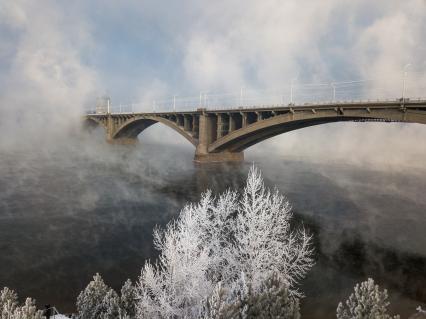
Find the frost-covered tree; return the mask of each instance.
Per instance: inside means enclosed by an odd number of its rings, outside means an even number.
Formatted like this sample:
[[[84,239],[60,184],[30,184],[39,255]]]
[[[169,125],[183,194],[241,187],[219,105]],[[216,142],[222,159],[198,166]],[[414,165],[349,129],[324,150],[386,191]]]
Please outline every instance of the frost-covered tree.
[[[204,245],[198,228],[200,227],[198,218],[192,206],[182,212],[181,217],[178,221],[170,223],[164,233],[158,230],[154,231],[155,244],[161,251],[158,263],[154,265],[148,262],[145,266],[140,277],[138,293],[138,312],[142,318],[161,318],[188,317],[193,318],[197,315],[202,300],[211,293],[214,284],[206,276],[209,269],[208,249]],[[210,204],[206,197],[200,206],[201,210],[205,204]]]
[[[0,308],[1,318],[7,318],[12,314],[13,314],[15,310],[18,305],[18,297],[15,291],[12,290],[7,287],[5,287],[0,293]]]
[[[262,319],[271,319],[275,318],[296,319],[300,319],[300,311],[299,302],[297,298],[293,296],[290,296],[289,292],[285,284],[280,281],[279,277],[275,274],[267,279],[259,293],[250,294],[247,300],[247,319],[253,319],[257,318]]]
[[[259,289],[261,284],[274,273],[288,286],[291,293],[299,295],[295,288],[298,281],[303,278],[313,264],[311,257],[312,250],[310,236],[302,229],[293,233],[290,228],[290,220],[292,216],[290,203],[276,190],[272,192],[265,188],[259,169],[252,168],[247,180],[247,184],[240,200],[235,226],[233,256],[235,256],[234,265],[238,272],[244,273],[255,291]]]
[[[18,306],[18,297],[16,293],[12,290],[6,287],[0,292],[0,299],[1,319],[42,319],[42,311],[38,310],[37,309],[35,300],[31,298],[27,298],[22,306]]]
[[[244,287],[249,286],[254,295],[261,291],[263,283],[274,274],[287,287],[290,297],[300,296],[296,286],[313,264],[311,242],[311,237],[302,229],[293,232],[290,227],[291,207],[287,200],[276,191],[272,192],[265,187],[259,170],[253,167],[250,171],[245,188],[241,194],[230,190],[215,199],[209,191],[202,195],[200,202],[196,204],[190,204],[183,208],[178,219],[170,223],[164,231],[158,229],[154,230],[154,244],[160,252],[159,259],[155,264],[148,262],[143,269],[139,280],[137,294],[138,300],[137,311],[141,318],[196,318],[203,315],[205,301],[211,296],[219,284],[227,294],[227,303],[235,302],[244,295]]]
[[[120,303],[119,297],[115,291],[111,289],[109,289],[104,297],[102,301],[101,314],[98,318],[105,319],[114,319],[119,318],[119,301]]]
[[[107,319],[118,318],[119,299],[117,294],[109,287],[104,282],[102,278],[98,273],[93,278],[93,279],[79,295],[77,298],[77,314],[79,319],[100,319],[98,318]]]
[[[31,298],[26,298],[26,300],[23,306],[19,307],[16,308],[13,314],[14,315],[8,318],[12,319],[42,319],[42,311],[36,309],[35,300]]]
[[[261,288],[258,292],[254,292],[250,286],[245,286],[245,295],[240,295],[229,304],[229,296],[224,289],[220,285],[214,290],[213,295],[209,299],[204,313],[204,319],[274,319],[278,318],[289,319],[300,319],[300,311],[298,298],[294,296],[290,296],[286,286],[279,278],[275,273],[264,282]]]
[[[124,284],[121,289],[120,302],[120,317],[123,318],[135,318],[136,314],[135,301],[136,303],[136,293],[135,288],[132,284],[131,280],[129,278]]]
[[[388,314],[388,306],[389,306],[387,290],[381,291],[378,285],[375,285],[373,279],[369,278],[368,280],[356,285],[354,288],[354,293],[351,294],[348,300],[346,300],[345,305],[341,302],[339,304],[337,310],[337,319],[382,319],[399,318],[398,315],[392,317],[392,316]]]
[[[239,312],[239,308],[234,306],[227,303],[228,295],[228,291],[224,288],[222,286],[221,282],[219,282],[214,289],[212,295],[206,300],[201,313],[200,318],[205,319],[220,319],[228,317],[228,318],[232,318],[234,314],[236,314]]]

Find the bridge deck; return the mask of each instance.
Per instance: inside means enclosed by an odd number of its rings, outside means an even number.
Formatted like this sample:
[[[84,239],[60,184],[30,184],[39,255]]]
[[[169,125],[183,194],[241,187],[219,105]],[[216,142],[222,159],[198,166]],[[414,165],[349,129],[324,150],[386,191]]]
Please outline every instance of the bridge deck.
[[[328,123],[348,121],[365,122],[402,122],[426,124],[426,100],[407,100],[396,99],[396,100],[377,101],[314,103],[307,103],[300,105],[264,105],[260,106],[213,109],[200,108],[196,110],[163,112],[134,112],[87,114],[85,118],[93,125],[101,124],[107,131],[107,140],[113,143],[136,143],[137,135],[150,126],[156,123],[161,123],[173,129],[196,147],[196,153],[195,160],[200,161],[227,161],[242,160],[245,149],[268,138],[290,131],[310,126]]]
[[[209,108],[200,108],[196,110],[181,110],[162,112],[115,112],[110,114],[115,115],[142,115],[157,116],[175,114],[189,114],[187,115],[206,113],[229,113],[250,112],[273,111],[300,111],[316,109],[319,110],[339,107],[348,109],[371,108],[399,108],[403,107],[408,108],[419,108],[423,109],[426,108],[426,100],[422,99],[410,100],[406,99],[404,102],[400,99],[393,100],[387,100],[351,101],[338,101],[326,103],[312,103],[281,105],[258,105],[230,108],[217,108],[213,109]],[[89,113],[86,115],[100,115],[98,116],[107,115],[106,113]]]

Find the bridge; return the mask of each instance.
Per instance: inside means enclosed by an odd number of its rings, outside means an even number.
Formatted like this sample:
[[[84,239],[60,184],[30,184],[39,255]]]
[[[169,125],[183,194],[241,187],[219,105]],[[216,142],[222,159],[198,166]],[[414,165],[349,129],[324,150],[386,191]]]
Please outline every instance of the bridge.
[[[244,157],[244,150],[251,146],[267,139],[283,133],[311,126],[336,122],[401,122],[426,124],[426,99],[419,99],[415,100],[404,98],[389,100],[346,102],[306,103],[300,104],[290,103],[286,105],[247,105],[236,107],[226,107],[214,109],[205,108],[202,104],[203,98],[200,94],[199,107],[194,110],[186,111],[177,111],[173,100],[173,111],[155,112],[135,112],[120,108],[120,112],[112,112],[108,109],[105,113],[86,114],[85,119],[86,126],[91,127],[100,125],[105,128],[107,139],[110,143],[133,144],[137,142],[137,136],[147,128],[157,123],[168,126],[194,145],[195,149],[194,161],[199,162],[223,162],[242,161]]]

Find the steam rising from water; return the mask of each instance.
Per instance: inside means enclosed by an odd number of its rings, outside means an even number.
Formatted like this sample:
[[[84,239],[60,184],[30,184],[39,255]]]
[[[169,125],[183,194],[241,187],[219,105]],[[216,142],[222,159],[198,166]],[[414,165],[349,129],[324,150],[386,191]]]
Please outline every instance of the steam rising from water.
[[[208,188],[217,193],[229,187],[238,188],[242,186],[249,165],[193,167],[192,153],[181,149],[143,144],[138,148],[111,147],[100,140],[91,152],[54,152],[33,154],[24,161],[17,161],[16,154],[4,157],[0,169],[0,187],[7,190],[0,194],[0,233],[2,249],[0,282],[18,290],[21,294],[36,297],[41,304],[52,303],[64,311],[72,311],[75,297],[95,272],[100,272],[116,290],[127,277],[136,278],[146,258],[155,258],[156,254],[152,245],[152,230],[155,225],[163,225],[174,217],[187,201],[197,201],[201,192]],[[426,187],[424,176],[407,172],[387,173],[345,164],[324,164],[287,160],[277,157],[270,158],[252,156],[263,171],[269,186],[276,186],[288,196],[293,205],[297,220],[314,233],[319,262],[302,287],[307,297],[304,301],[305,316],[329,316],[334,312],[336,304],[350,289],[356,281],[371,275],[391,290],[398,311],[409,314],[416,305],[424,301],[426,258],[423,231],[426,224],[423,214],[426,204],[422,197],[422,190]],[[327,295],[328,299],[318,298],[318,290]],[[69,150],[76,150],[80,147],[74,144]]]

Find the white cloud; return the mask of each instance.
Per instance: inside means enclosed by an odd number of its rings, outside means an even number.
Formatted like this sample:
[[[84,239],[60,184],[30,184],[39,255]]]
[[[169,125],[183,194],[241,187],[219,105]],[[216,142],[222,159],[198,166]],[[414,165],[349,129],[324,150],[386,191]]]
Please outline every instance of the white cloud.
[[[142,54],[129,55],[132,63],[150,65],[153,60],[165,61],[172,66],[165,70],[151,70],[146,74],[140,74],[140,82],[130,80],[126,85],[119,85],[146,101],[156,99],[160,95],[174,95],[197,94],[201,90],[227,91],[245,87],[287,87],[294,76],[299,75],[299,81],[314,81],[349,80],[355,78],[380,78],[371,89],[373,95],[383,86],[385,92],[400,96],[402,82],[402,68],[409,62],[408,89],[409,94],[424,94],[426,90],[426,44],[426,2],[422,0],[385,0],[371,1],[327,0],[323,1],[303,0],[274,0],[167,1],[160,3],[152,0],[115,2],[111,1],[77,2],[72,5],[49,1],[41,3],[19,0],[0,3],[0,36],[6,40],[0,42],[0,80],[1,86],[0,112],[15,114],[21,109],[55,114],[56,126],[76,125],[69,117],[77,118],[85,104],[94,103],[95,95],[105,90],[107,81],[98,74],[113,76],[121,71],[119,79],[126,79],[126,70],[117,69],[107,70],[105,64],[88,66],[81,57],[108,52],[114,64],[114,48],[103,42],[107,35],[102,33],[103,26],[115,25],[106,32],[118,29],[126,34],[118,35],[121,44]],[[368,125],[361,131],[346,123],[341,125],[320,126],[291,133],[263,143],[261,147],[287,152],[296,148],[300,154],[307,154],[332,136],[335,146],[345,152],[350,138],[363,155],[381,152],[364,141],[375,136],[389,144],[394,144],[398,151],[415,158],[408,153],[411,148],[417,156],[425,147],[418,139],[424,134],[423,126],[402,126]],[[406,148],[399,138],[400,134],[418,145]],[[14,135],[18,130],[9,121],[1,127]],[[31,118],[30,127],[43,126],[44,118],[38,122]],[[146,135],[156,135],[162,129],[159,124]],[[299,145],[309,145],[310,134],[314,134],[312,147],[304,146],[304,153]],[[92,14],[94,9],[102,9],[102,14]],[[280,148],[281,141],[293,146]],[[297,143],[298,139],[305,139],[305,143]],[[334,152],[322,152],[323,157]],[[122,97],[129,92],[121,92]]]
[[[400,78],[403,66],[409,61],[416,62],[416,68],[420,70],[420,60],[424,59],[425,45],[421,43],[425,36],[425,22],[426,13],[425,2],[420,0],[398,1],[347,1],[329,0],[325,1],[295,0],[282,1],[276,0],[254,1],[213,1],[198,9],[196,21],[188,23],[184,38],[187,44],[184,50],[183,63],[187,78],[196,89],[214,87],[235,89],[242,85],[255,86],[278,87],[289,84],[290,80],[298,74],[307,81],[330,80],[347,80],[351,77],[376,77],[386,74],[385,78],[389,80],[389,74]],[[342,58],[344,62],[334,61],[330,54],[336,54]],[[338,76],[344,73],[345,78],[336,78],[335,68],[339,68]]]
[[[90,37],[84,29],[85,25],[58,8],[54,2],[49,1],[43,2],[44,6],[40,9],[40,3],[22,0],[11,2],[2,2],[0,9],[0,29],[2,35],[13,35],[12,41],[8,42],[8,47],[2,48],[8,52],[14,52],[0,61],[0,67],[5,71],[0,75],[3,86],[0,101],[0,112],[4,114],[2,128],[12,137],[1,139],[4,142],[16,143],[24,138],[53,136],[67,130],[71,125],[75,125],[74,119],[80,116],[87,98],[91,95],[96,86],[96,73],[82,63],[80,55],[81,48],[89,45]],[[53,129],[53,132],[47,133],[47,129]]]

